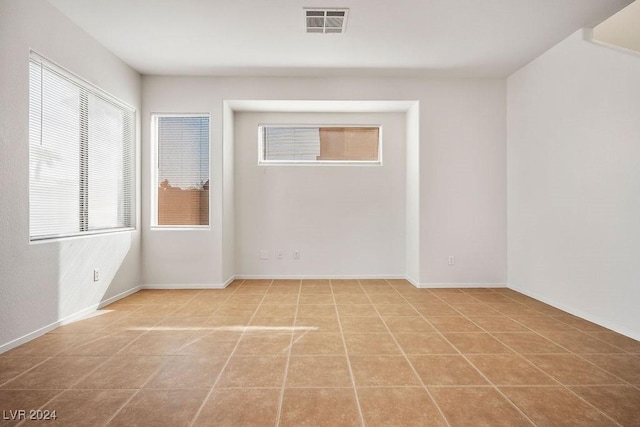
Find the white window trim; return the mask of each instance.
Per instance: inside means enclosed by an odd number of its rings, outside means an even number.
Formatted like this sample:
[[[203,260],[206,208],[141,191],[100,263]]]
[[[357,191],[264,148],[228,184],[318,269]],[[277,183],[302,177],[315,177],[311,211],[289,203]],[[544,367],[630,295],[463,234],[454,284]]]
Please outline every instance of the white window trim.
[[[383,166],[383,146],[382,142],[383,136],[383,127],[379,124],[287,124],[259,123],[258,128],[258,165],[263,166]],[[354,128],[377,128],[379,132],[378,135],[378,160],[283,160],[266,160],[263,158],[264,148],[264,134],[263,129],[269,127],[322,128],[322,127],[345,128],[353,127]]]
[[[88,237],[102,235],[136,231],[137,227],[137,211],[138,189],[136,181],[137,171],[137,139],[138,135],[137,122],[138,112],[135,107],[121,100],[116,96],[92,83],[37,52],[31,49],[29,51],[29,62],[35,62],[43,64],[52,69],[65,78],[107,99],[114,104],[133,113],[134,132],[132,149],[133,153],[131,160],[133,164],[133,172],[134,178],[132,192],[133,202],[131,208],[133,213],[131,215],[131,225],[126,227],[118,227],[76,232],[59,235],[45,236],[35,237],[31,236],[31,226],[29,226],[29,244],[38,244],[61,241],[71,240]],[[31,159],[31,153],[29,153],[29,162]]]
[[[212,153],[211,140],[212,136],[211,127],[211,114],[207,112],[205,113],[151,113],[150,118],[150,135],[151,139],[150,150],[150,156],[151,160],[150,169],[151,173],[150,192],[151,196],[150,201],[150,230],[155,231],[207,231],[211,230],[212,216],[212,197],[211,160]],[[158,225],[158,150],[157,127],[158,123],[157,119],[164,117],[209,117],[209,133],[208,137],[209,151],[208,173],[209,179],[209,225]]]

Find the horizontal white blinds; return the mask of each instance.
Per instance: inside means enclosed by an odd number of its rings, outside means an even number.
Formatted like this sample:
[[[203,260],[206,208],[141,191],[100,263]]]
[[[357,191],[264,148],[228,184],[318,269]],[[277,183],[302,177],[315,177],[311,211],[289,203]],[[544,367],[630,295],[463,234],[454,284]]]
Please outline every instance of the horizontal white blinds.
[[[135,112],[91,85],[33,54],[30,63],[29,164],[30,240],[53,238],[116,229],[133,227],[134,181]]]
[[[261,135],[260,153],[259,162],[292,163],[300,162],[304,163],[325,162],[357,162],[380,163],[380,126],[330,126],[262,125],[260,129]]]
[[[165,116],[159,115],[155,117],[158,162],[157,181],[157,225],[164,226],[209,226],[209,130],[210,123],[209,116],[203,115]]]
[[[264,142],[263,146],[264,152],[264,160],[271,161],[281,161],[285,160],[292,161],[315,161],[320,154],[320,130],[316,127],[270,127],[264,127]]]

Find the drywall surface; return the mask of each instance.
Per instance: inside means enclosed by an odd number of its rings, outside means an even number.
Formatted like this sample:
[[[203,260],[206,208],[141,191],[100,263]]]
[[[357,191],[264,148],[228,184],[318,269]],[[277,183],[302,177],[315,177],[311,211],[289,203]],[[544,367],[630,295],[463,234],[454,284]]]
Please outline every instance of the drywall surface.
[[[266,113],[236,112],[235,129],[236,184],[235,189],[236,233],[236,275],[261,277],[284,276],[370,277],[383,276],[403,277],[405,270],[405,113]],[[259,124],[378,125],[382,127],[382,141],[383,163],[379,165],[258,165],[258,147],[257,132]],[[260,259],[260,249],[269,251],[269,260]],[[299,259],[293,259],[293,251],[299,251]],[[278,258],[277,251],[283,251],[282,259]]]
[[[406,269],[405,274],[408,280],[415,284],[420,283],[420,175],[419,137],[420,133],[419,126],[419,103],[415,103],[406,113],[406,161],[405,181],[406,193],[405,245],[405,259]]]
[[[506,87],[501,83],[483,85],[473,81],[461,81],[454,85],[434,87],[420,104],[420,263],[421,284],[428,286],[456,285],[461,286],[504,285],[506,277]],[[448,265],[448,256],[454,256],[454,265]]]
[[[637,223],[640,216],[640,58],[589,42],[579,31],[513,75],[508,80],[508,278],[510,286],[569,311],[636,338],[640,338],[640,286],[640,228]]]
[[[614,45],[640,53],[640,1],[637,0],[632,3],[597,26],[593,30],[593,39],[602,42]]]
[[[505,81],[490,79],[379,79],[357,78],[260,78],[143,76],[143,199],[142,214],[143,236],[143,282],[147,284],[220,284],[228,280],[224,248],[231,246],[223,234],[231,221],[225,217],[231,214],[223,204],[233,203],[225,194],[232,190],[222,180],[232,160],[223,154],[223,100],[419,100],[420,209],[419,246],[419,282],[426,284],[469,283],[504,283],[506,278],[505,167]],[[171,231],[149,230],[151,184],[149,180],[149,133],[150,113],[211,112],[212,217],[210,230]],[[455,266],[446,265],[449,254],[457,257]],[[243,177],[235,172],[235,187]],[[406,245],[404,239],[397,251],[403,252]],[[403,200],[400,210],[406,213],[406,204]],[[394,210],[396,206],[388,205],[380,208]],[[300,273],[317,274],[317,269]],[[235,217],[241,215],[236,206]]]
[[[0,350],[10,348],[11,342],[96,305],[104,300],[130,290],[140,284],[140,232],[130,232],[34,244],[29,243],[28,125],[29,49],[33,50],[62,66],[140,110],[140,76],[75,25],[46,1],[3,0],[0,4],[0,172],[0,313]],[[102,276],[99,282],[93,282],[93,268],[99,268]]]

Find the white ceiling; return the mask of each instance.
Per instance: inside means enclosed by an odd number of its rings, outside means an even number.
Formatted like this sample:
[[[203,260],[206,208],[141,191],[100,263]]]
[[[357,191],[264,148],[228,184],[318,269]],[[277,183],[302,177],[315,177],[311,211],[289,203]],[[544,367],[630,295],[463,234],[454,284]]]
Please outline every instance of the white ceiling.
[[[581,27],[593,27],[628,4],[632,0],[89,0],[48,0],[115,54],[143,74],[188,75],[272,75],[285,76],[308,75],[406,76],[439,75],[501,77],[508,75]],[[345,34],[306,34],[303,7],[345,7],[350,9]]]

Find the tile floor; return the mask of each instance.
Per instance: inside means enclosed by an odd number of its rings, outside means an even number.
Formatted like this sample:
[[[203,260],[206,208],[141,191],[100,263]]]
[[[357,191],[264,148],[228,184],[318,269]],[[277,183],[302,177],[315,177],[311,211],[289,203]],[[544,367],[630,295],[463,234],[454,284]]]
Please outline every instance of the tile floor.
[[[102,314],[58,328],[46,335],[0,355],[0,409],[6,419],[17,409],[55,410],[59,425],[123,425],[392,426],[490,426],[549,425],[579,426],[640,425],[640,343],[508,289],[416,289],[404,280],[336,280],[274,281],[236,281],[224,290],[143,290],[103,309]],[[0,425],[14,425],[20,422],[4,419]]]

